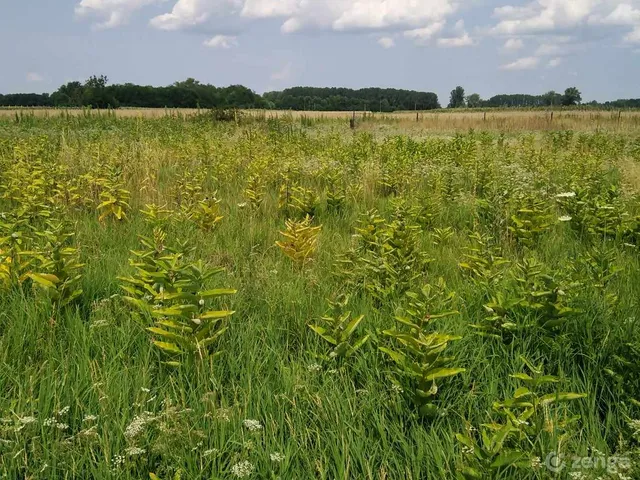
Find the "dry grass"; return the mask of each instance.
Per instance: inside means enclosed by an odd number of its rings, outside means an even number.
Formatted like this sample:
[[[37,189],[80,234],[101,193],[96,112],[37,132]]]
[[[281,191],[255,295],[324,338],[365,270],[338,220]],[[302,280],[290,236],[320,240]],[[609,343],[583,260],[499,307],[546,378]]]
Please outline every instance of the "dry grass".
[[[553,110],[461,110],[451,111],[445,109],[427,112],[399,112],[393,113],[355,112],[359,128],[375,130],[385,123],[404,130],[448,132],[465,131],[469,129],[512,132],[555,130],[595,131],[600,130],[615,131],[628,133],[640,130],[640,111]],[[123,108],[113,111],[99,110],[30,108],[14,109],[0,109],[0,116],[32,115],[43,117],[65,115],[102,115],[112,113],[119,117],[158,118],[167,116],[178,117],[187,117],[199,113],[198,109]],[[269,119],[309,119],[323,121],[347,120],[353,116],[352,112],[285,111],[281,110],[243,110],[244,115]]]

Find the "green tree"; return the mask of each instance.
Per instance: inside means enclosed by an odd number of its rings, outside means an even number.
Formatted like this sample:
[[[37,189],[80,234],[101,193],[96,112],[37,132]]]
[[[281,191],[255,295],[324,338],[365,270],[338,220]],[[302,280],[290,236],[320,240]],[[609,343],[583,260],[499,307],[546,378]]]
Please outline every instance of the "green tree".
[[[565,91],[562,97],[562,105],[566,106],[570,106],[579,104],[582,100],[581,93],[576,87],[568,87]]]
[[[543,102],[545,106],[550,106],[559,105],[562,103],[562,99],[563,99],[562,95],[552,90],[542,95]]]
[[[463,87],[457,86],[453,91],[452,89],[450,96],[450,100],[448,108],[463,108],[465,105],[465,92]]]
[[[479,94],[475,93],[472,94],[466,97],[466,102],[468,107],[471,108],[477,108],[481,106],[482,102],[482,100]]]

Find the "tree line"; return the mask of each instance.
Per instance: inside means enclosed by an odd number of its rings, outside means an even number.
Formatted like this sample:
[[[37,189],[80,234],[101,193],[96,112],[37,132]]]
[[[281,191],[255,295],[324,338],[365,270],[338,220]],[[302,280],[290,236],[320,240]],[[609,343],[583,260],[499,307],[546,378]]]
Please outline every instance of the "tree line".
[[[577,87],[568,87],[562,94],[552,90],[541,95],[519,94],[502,94],[493,96],[487,100],[483,99],[476,93],[466,96],[464,87],[458,86],[451,93],[448,108],[508,108],[513,107],[526,108],[583,105],[600,108],[611,109],[640,108],[640,99],[621,99],[599,103],[595,101],[582,104],[582,95]]]
[[[436,93],[397,89],[369,88],[360,89],[336,88],[296,87],[260,95],[241,85],[218,87],[208,84],[203,84],[192,78],[163,87],[145,86],[130,83],[109,85],[107,76],[91,76],[84,82],[75,81],[66,83],[50,94],[29,93],[0,95],[0,106],[23,107],[81,107],[104,108],[135,107],[140,108],[200,108],[207,109],[250,108],[291,110],[337,111],[372,111],[389,112],[405,110],[427,110],[441,108]],[[519,94],[501,94],[483,100],[477,92],[466,96],[464,87],[459,86],[451,91],[448,108],[537,107],[571,106],[582,104],[581,92],[575,87],[569,87],[562,93],[550,91],[541,95]],[[621,99],[602,103],[590,102],[585,105],[604,108],[640,108],[640,99]]]

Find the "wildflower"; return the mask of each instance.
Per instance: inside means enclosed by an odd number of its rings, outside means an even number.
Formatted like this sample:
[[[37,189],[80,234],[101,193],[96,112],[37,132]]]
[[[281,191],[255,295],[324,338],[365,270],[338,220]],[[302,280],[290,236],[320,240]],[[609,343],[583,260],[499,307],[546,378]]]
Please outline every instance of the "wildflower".
[[[149,393],[151,390],[149,388],[141,387],[141,391],[145,393]]]
[[[210,449],[206,450],[203,452],[203,456],[206,457],[211,456],[211,455],[219,452],[219,450],[215,448],[214,449]]]
[[[250,476],[254,470],[254,466],[250,462],[246,461],[242,461],[232,466],[231,471],[234,476],[238,478],[244,478]]]
[[[572,198],[576,196],[576,193],[574,192],[565,192],[556,195],[556,198]]]
[[[247,204],[246,202],[242,203],[239,203],[238,206],[240,208],[244,208],[248,205]]]
[[[24,425],[30,424],[35,422],[36,420],[36,418],[32,416],[27,416],[19,419],[20,423],[21,423]]]
[[[112,464],[114,468],[116,468],[124,464],[125,460],[125,457],[122,455],[115,455],[112,459]]]
[[[561,222],[568,222],[572,220],[572,217],[567,215],[566,216],[562,216],[557,219]]]
[[[200,299],[198,303],[199,303],[200,306],[204,306],[205,305],[205,301],[204,299]]]
[[[218,409],[216,412],[215,418],[222,421],[226,422],[230,422],[230,413],[229,409]]]
[[[469,455],[474,454],[474,449],[471,447],[466,446],[462,446],[462,453],[466,455]]]
[[[531,457],[531,466],[533,469],[537,469],[541,468],[542,464],[540,457],[535,456],[537,457]]]
[[[310,372],[317,372],[321,370],[323,368],[318,364],[315,363],[308,366],[307,369]]]
[[[130,447],[125,450],[126,454],[130,456],[142,455],[147,452],[146,451],[145,449],[137,447]]]
[[[275,453],[270,454],[270,457],[271,461],[278,463],[279,463],[285,460],[285,456],[282,454],[277,452]]]
[[[83,422],[92,422],[97,420],[98,418],[98,416],[94,415],[85,415],[83,418]]]
[[[43,426],[54,426],[57,422],[55,418],[53,417],[49,418],[48,418],[43,421]]]
[[[60,430],[66,430],[70,427],[66,424],[62,423],[56,423],[56,428]]]
[[[391,388],[394,392],[399,393],[403,393],[403,389],[400,385],[393,383],[395,384],[392,384]]]
[[[67,406],[58,411],[58,416],[60,416],[64,415],[69,412],[70,408],[70,406]]]
[[[244,427],[248,429],[251,432],[260,431],[263,427],[258,420],[245,419],[243,422]]]
[[[156,419],[153,415],[148,412],[144,412],[143,414],[136,416],[126,428],[124,434],[129,440],[136,437],[143,432],[146,425]]]
[[[574,471],[576,472],[570,472],[569,475],[572,479],[577,480],[584,480],[587,478],[585,474],[583,472],[579,471]]]

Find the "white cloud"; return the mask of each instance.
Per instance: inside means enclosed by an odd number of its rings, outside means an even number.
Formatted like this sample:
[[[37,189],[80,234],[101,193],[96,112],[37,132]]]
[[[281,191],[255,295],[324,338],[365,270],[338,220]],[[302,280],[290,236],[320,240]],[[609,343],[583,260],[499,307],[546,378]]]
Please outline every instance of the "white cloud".
[[[503,46],[503,50],[508,51],[516,51],[523,48],[524,44],[522,40],[518,38],[511,38],[507,39]]]
[[[464,34],[458,37],[444,38],[439,38],[437,41],[437,45],[441,47],[459,47],[470,46],[474,45],[474,41],[469,35],[466,31]]]
[[[382,46],[383,48],[387,49],[391,48],[395,46],[395,40],[391,37],[382,37],[378,39],[378,44]]]
[[[552,44],[544,43],[539,45],[534,54],[536,56],[546,56],[557,55],[561,54],[564,48],[557,44]]]
[[[82,0],[75,6],[75,14],[80,17],[85,17],[89,16],[103,18],[103,21],[95,24],[95,27],[101,29],[115,28],[124,24],[128,21],[132,13],[148,5],[160,2],[164,0]]]
[[[415,41],[416,43],[421,44],[427,43],[433,36],[439,33],[443,28],[446,22],[442,21],[443,22],[437,22],[425,27],[416,29],[408,30],[404,32],[404,36]]]
[[[282,69],[275,72],[271,74],[271,80],[280,81],[285,81],[289,80],[292,76],[293,71],[292,70],[292,64],[293,63],[289,62],[284,65]]]
[[[281,32],[290,33],[309,28],[318,28],[338,31],[379,30],[411,30],[428,27],[433,24],[441,21],[456,11],[457,0],[313,0],[177,0],[171,11],[153,18],[150,23],[157,28],[167,30],[184,29],[203,24],[215,18],[224,18],[235,17],[249,19],[282,18]]]
[[[238,46],[237,37],[233,36],[221,35],[216,35],[203,43],[206,47],[228,49],[233,47]]]
[[[223,17],[239,15],[242,9],[244,2],[243,0],[178,0],[174,5],[171,12],[160,15],[151,19],[150,24],[156,28],[163,30],[179,30],[203,24],[213,17]]]
[[[41,82],[45,79],[39,74],[34,72],[30,72],[26,74],[26,81],[29,82]]]
[[[640,26],[636,26],[633,31],[629,33],[624,37],[624,41],[628,43],[640,43]]]
[[[552,58],[547,64],[547,68],[554,68],[558,66],[563,62],[562,58],[558,57],[554,58]]]
[[[629,43],[640,42],[640,32],[636,33],[640,28],[640,0],[535,0],[523,6],[506,5],[494,9],[494,16],[499,21],[488,32],[498,35],[537,35],[565,33],[572,34],[580,33],[583,38],[591,36],[599,29],[601,33],[612,34],[616,32],[615,27],[626,29],[632,26],[633,30],[622,37],[624,41]],[[625,34],[624,30],[619,33]]]
[[[533,69],[537,67],[539,63],[539,58],[535,57],[524,57],[513,62],[501,66],[500,69],[505,70],[513,70],[511,71],[520,70],[526,70]]]

